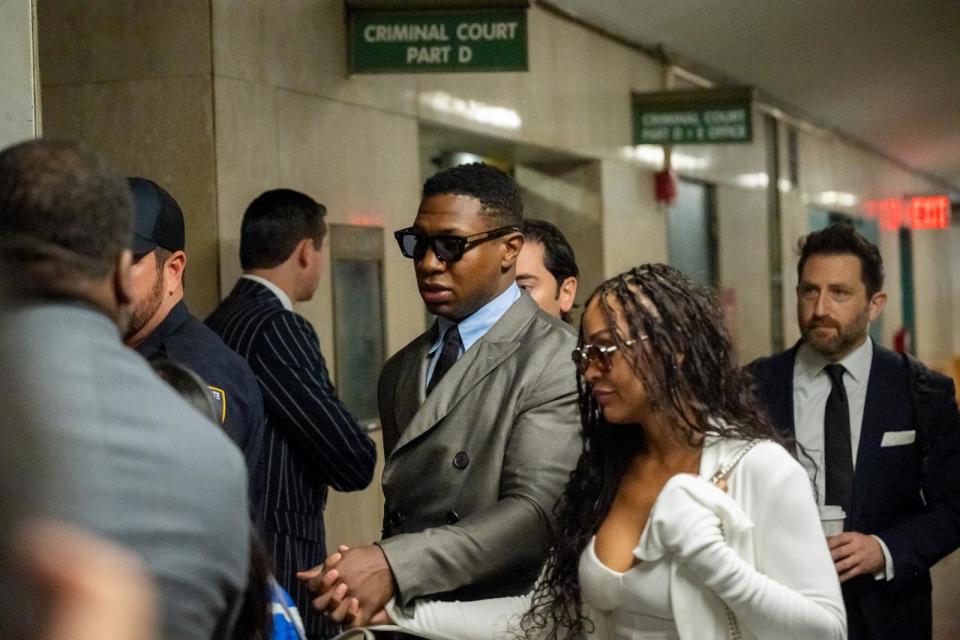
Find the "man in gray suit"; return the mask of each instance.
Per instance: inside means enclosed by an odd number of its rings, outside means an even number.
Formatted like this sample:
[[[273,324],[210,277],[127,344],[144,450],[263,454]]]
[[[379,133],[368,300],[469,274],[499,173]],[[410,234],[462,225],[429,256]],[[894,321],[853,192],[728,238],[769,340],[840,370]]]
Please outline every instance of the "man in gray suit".
[[[317,590],[326,590],[314,603],[341,617],[345,597],[360,602],[354,624],[364,624],[394,596],[403,606],[422,596],[462,600],[521,594],[530,589],[540,570],[548,546],[554,506],[581,451],[574,368],[570,356],[577,339],[568,325],[542,311],[515,283],[517,257],[523,244],[521,199],[514,181],[496,169],[478,162],[445,170],[426,181],[414,226],[395,233],[403,255],[413,259],[418,287],[428,310],[439,318],[431,328],[387,361],[379,383],[379,406],[387,459],[383,475],[385,502],[384,539],[375,545],[351,549],[327,561],[325,575],[319,567],[302,575]]]
[[[132,203],[127,180],[98,155],[75,144],[31,141],[0,151],[0,268],[10,301],[0,314],[0,356],[19,363],[17,374],[4,380],[9,392],[22,399],[34,424],[47,431],[64,455],[48,465],[68,487],[51,497],[50,516],[86,527],[136,552],[148,567],[159,592],[160,637],[175,639],[229,638],[247,578],[249,529],[245,464],[241,454],[224,433],[156,377],[145,360],[121,344],[123,317],[130,298]]]

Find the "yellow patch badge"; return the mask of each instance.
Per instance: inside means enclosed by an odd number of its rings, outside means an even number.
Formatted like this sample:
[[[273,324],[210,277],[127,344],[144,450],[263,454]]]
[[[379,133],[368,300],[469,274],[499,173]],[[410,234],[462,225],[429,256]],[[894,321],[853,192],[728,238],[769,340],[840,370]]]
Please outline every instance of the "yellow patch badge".
[[[222,425],[225,421],[227,412],[227,405],[226,394],[224,390],[220,388],[209,386],[215,405],[220,411],[220,421]]]

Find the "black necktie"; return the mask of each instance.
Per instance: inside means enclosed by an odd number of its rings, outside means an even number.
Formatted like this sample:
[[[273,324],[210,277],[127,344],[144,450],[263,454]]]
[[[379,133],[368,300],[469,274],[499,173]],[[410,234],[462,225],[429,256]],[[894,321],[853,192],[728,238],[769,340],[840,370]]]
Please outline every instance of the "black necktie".
[[[458,327],[455,325],[448,329],[444,336],[440,355],[435,366],[432,376],[428,383],[427,390],[428,395],[439,382],[446,373],[455,363],[459,357],[462,346],[462,342]]]
[[[824,369],[830,378],[832,387],[826,403],[824,422],[825,464],[825,474],[826,488],[824,505],[841,505],[849,515],[852,495],[854,470],[853,465],[849,407],[845,388],[843,382],[844,366],[837,364],[830,364]]]

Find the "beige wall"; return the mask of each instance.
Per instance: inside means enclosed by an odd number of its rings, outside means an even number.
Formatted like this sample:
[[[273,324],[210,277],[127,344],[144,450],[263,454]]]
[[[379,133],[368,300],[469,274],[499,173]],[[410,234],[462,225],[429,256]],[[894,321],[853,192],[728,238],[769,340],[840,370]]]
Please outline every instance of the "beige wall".
[[[219,300],[213,95],[211,74],[210,7],[205,0],[181,0],[133,3],[120,0],[38,0],[39,34],[45,136],[81,140],[109,156],[125,173],[150,177],[169,190],[185,211],[188,255],[186,297],[194,314],[205,316]]]
[[[656,204],[654,193],[654,181],[652,173],[621,161],[606,159],[601,162],[601,194],[603,206],[603,261],[605,277],[611,277],[642,263],[667,261],[667,211]]]
[[[953,336],[956,323],[949,313],[952,309],[952,299],[954,278],[949,268],[952,260],[953,239],[948,231],[913,231],[913,250],[914,272],[924,276],[915,278],[915,307],[917,342],[917,354],[920,359],[933,364],[946,360],[953,355]]]
[[[766,194],[761,191],[719,185],[716,190],[716,199],[718,226],[720,288],[733,290],[734,301],[735,326],[731,328],[741,363],[747,363],[758,357],[769,355],[771,348],[771,331],[769,271],[769,253],[767,243],[758,241],[746,241],[747,238],[765,238],[767,233]]]
[[[37,47],[35,24],[35,8],[33,0],[0,0],[0,79],[0,149],[17,142],[38,136],[40,131],[39,86],[36,61]]]

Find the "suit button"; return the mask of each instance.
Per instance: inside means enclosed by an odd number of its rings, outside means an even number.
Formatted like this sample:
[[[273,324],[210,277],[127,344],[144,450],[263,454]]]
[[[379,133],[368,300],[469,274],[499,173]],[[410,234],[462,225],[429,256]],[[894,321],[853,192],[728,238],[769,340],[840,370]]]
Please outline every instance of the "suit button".
[[[470,460],[468,455],[465,451],[460,451],[454,456],[453,461],[453,466],[458,469],[465,469],[469,464]]]
[[[394,527],[400,527],[405,521],[406,519],[404,515],[398,511],[392,511],[390,515],[390,524]]]
[[[460,516],[456,511],[452,510],[446,513],[446,517],[448,524],[455,524],[460,521]]]

